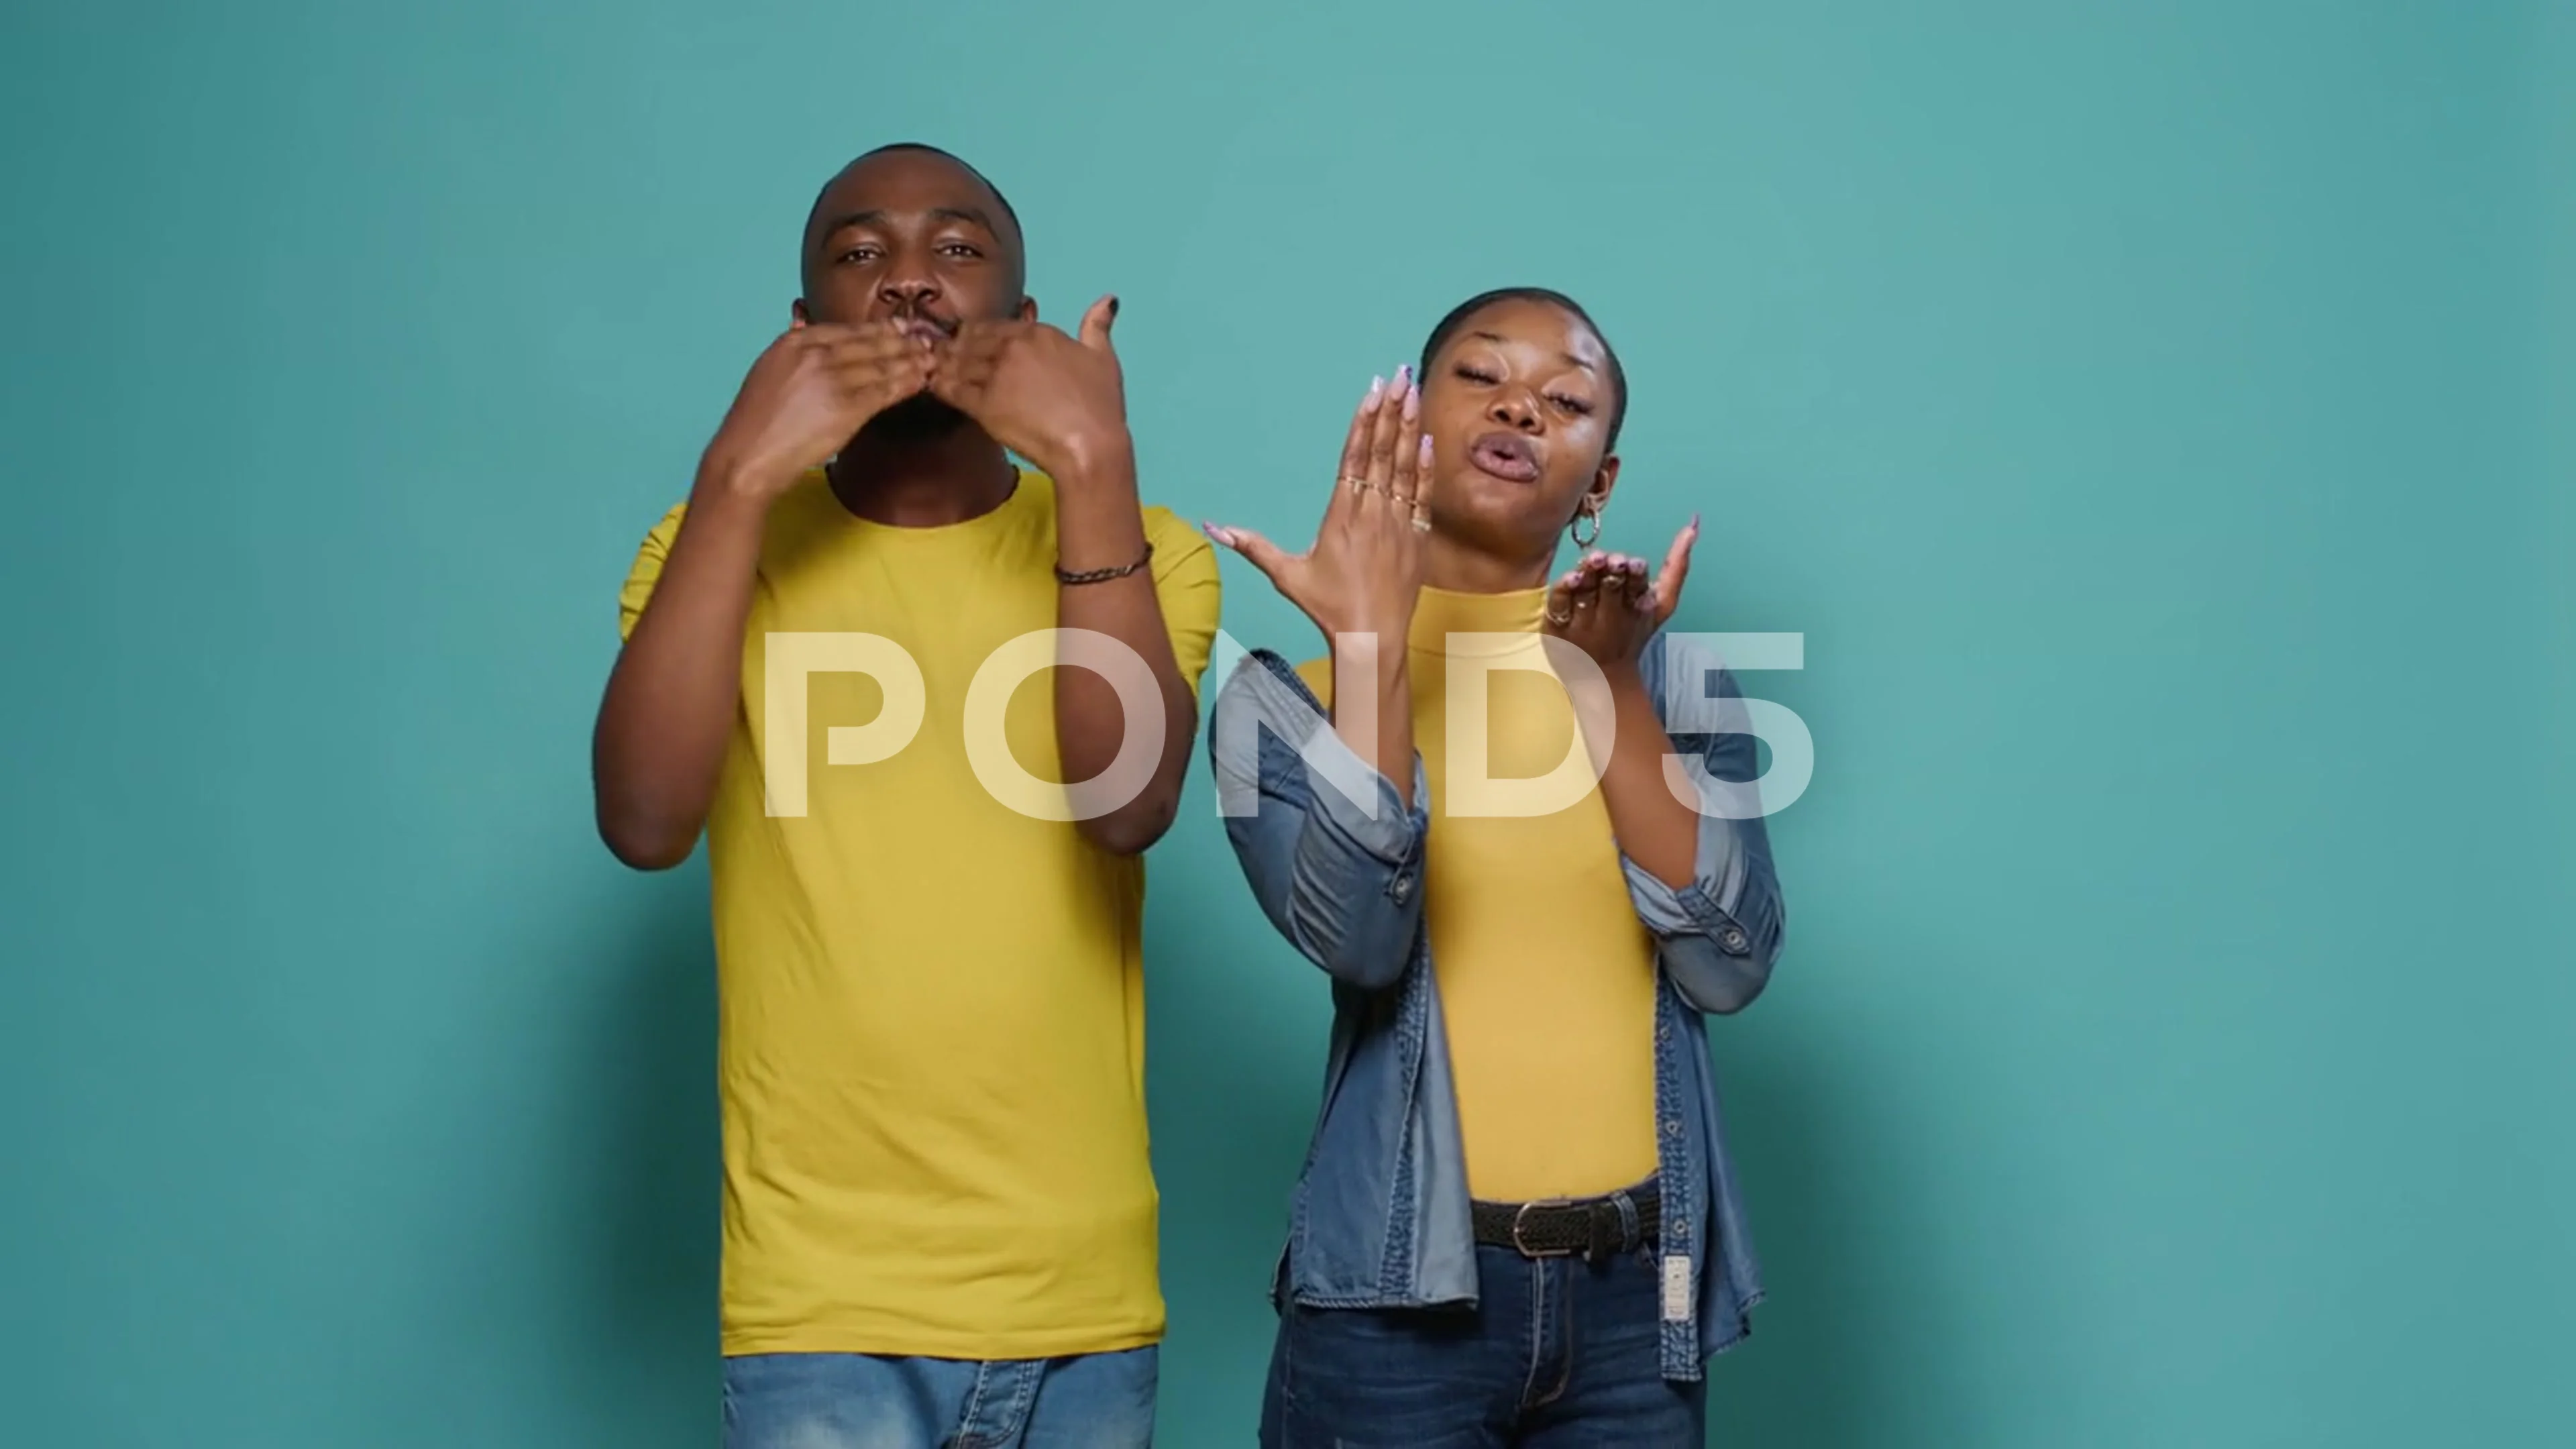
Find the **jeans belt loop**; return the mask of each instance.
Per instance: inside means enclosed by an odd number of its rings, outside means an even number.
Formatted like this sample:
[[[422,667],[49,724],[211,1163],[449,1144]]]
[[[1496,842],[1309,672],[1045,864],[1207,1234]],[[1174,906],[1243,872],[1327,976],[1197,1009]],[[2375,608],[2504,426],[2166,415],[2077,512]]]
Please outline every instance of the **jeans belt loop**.
[[[1586,1212],[1587,1240],[1584,1258],[1587,1265],[1596,1268],[1608,1259],[1615,1245],[1625,1241],[1625,1234],[1616,1231],[1612,1215],[1618,1210],[1613,1203],[1597,1202],[1589,1206]]]

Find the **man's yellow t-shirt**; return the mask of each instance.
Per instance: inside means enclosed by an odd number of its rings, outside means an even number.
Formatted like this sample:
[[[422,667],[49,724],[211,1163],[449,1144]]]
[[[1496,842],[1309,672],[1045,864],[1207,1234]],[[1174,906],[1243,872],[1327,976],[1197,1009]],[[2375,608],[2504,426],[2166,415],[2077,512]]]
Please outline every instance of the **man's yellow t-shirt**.
[[[723,1133],[722,1346],[726,1354],[811,1351],[1010,1360],[1120,1350],[1158,1341],[1164,1326],[1144,1103],[1140,926],[1143,862],[1094,849],[1071,822],[1033,818],[1006,805],[981,783],[966,748],[968,686],[1006,641],[1057,625],[1055,483],[1026,470],[1007,503],[952,526],[904,529],[854,517],[816,472],[771,508],[747,628],[739,710],[708,829],[720,1002],[719,1079]],[[769,710],[794,700],[764,673],[773,633],[856,632],[894,641],[918,666],[927,703],[917,732],[900,752],[868,764],[832,764],[831,732],[875,720],[886,693],[870,674],[818,671],[805,677],[804,814],[768,754]],[[1181,671],[1195,690],[1218,624],[1219,577],[1210,545],[1167,509],[1144,511],[1156,590]],[[1021,770],[1059,781],[1051,671],[1040,669],[993,712]],[[631,636],[678,530],[685,504],[649,533],[622,594],[622,630]]]
[[[1576,722],[1569,695],[1548,664],[1539,630],[1546,589],[1483,595],[1424,588],[1411,626],[1408,659],[1414,738],[1430,790],[1423,905],[1450,1053],[1470,1190],[1478,1198],[1510,1202],[1606,1193],[1635,1185],[1655,1173],[1655,946],[1632,904],[1610,816],[1596,784],[1554,813],[1522,816],[1462,813],[1470,789],[1453,779],[1453,731],[1473,730],[1466,674],[1482,673],[1488,780],[1529,780],[1552,774],[1577,746]],[[1332,699],[1329,657],[1301,664],[1299,674],[1322,700]]]

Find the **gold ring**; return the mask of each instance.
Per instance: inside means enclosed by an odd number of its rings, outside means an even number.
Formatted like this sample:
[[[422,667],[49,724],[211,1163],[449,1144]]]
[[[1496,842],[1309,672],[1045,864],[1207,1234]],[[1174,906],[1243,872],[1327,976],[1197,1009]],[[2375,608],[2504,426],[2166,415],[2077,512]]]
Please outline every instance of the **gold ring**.
[[[1545,612],[1545,617],[1549,623],[1558,627],[1565,627],[1570,625],[1572,621],[1571,612],[1561,615],[1551,609]]]
[[[1345,476],[1340,481],[1346,485],[1355,496],[1371,490],[1374,485],[1359,477]]]
[[[1422,510],[1417,508],[1411,517],[1411,527],[1418,532],[1430,532],[1432,525],[1427,510]]]

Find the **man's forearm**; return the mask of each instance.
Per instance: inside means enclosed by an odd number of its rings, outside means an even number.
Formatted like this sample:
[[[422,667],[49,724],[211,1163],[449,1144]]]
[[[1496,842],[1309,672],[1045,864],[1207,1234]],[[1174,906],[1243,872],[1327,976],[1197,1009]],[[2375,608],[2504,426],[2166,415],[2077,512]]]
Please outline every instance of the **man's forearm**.
[[[594,785],[598,826],[604,840],[622,861],[642,869],[664,869],[687,859],[711,807],[739,700],[743,645],[766,508],[702,475],[650,601],[612,671],[594,735]]]
[[[1103,814],[1079,822],[1087,838],[1114,854],[1138,854],[1165,833],[1175,813],[1195,729],[1195,703],[1177,664],[1149,565],[1101,582],[1059,585],[1058,627],[1107,635],[1144,660],[1153,676],[1163,713],[1163,743],[1151,777],[1133,797]],[[1058,481],[1059,566],[1069,573],[1124,567],[1145,558],[1146,544],[1131,455],[1123,451]],[[1087,668],[1069,667],[1054,671],[1058,753],[1067,780],[1092,781],[1109,768],[1125,743],[1128,723],[1124,704],[1110,680]]]

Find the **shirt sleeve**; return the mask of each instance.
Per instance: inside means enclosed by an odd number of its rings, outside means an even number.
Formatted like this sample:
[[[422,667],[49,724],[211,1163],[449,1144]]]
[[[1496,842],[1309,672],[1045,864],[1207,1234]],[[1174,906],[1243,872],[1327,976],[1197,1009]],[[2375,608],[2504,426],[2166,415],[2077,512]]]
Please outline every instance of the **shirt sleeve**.
[[[657,584],[687,505],[675,505],[644,539],[620,593],[620,640],[630,639]]]
[[[1221,583],[1213,545],[1200,533],[1169,510],[1157,507],[1145,511],[1148,538],[1154,552],[1153,575],[1158,601],[1179,670],[1195,696],[1211,656],[1221,613]]]
[[[1255,649],[1231,674],[1210,709],[1210,748],[1222,817],[1246,879],[1270,920],[1294,947],[1338,981],[1365,991],[1385,991],[1400,982],[1413,959],[1423,908],[1422,857],[1428,826],[1429,784],[1416,754],[1413,802],[1409,810],[1392,785],[1338,737],[1302,675],[1269,651]]]

